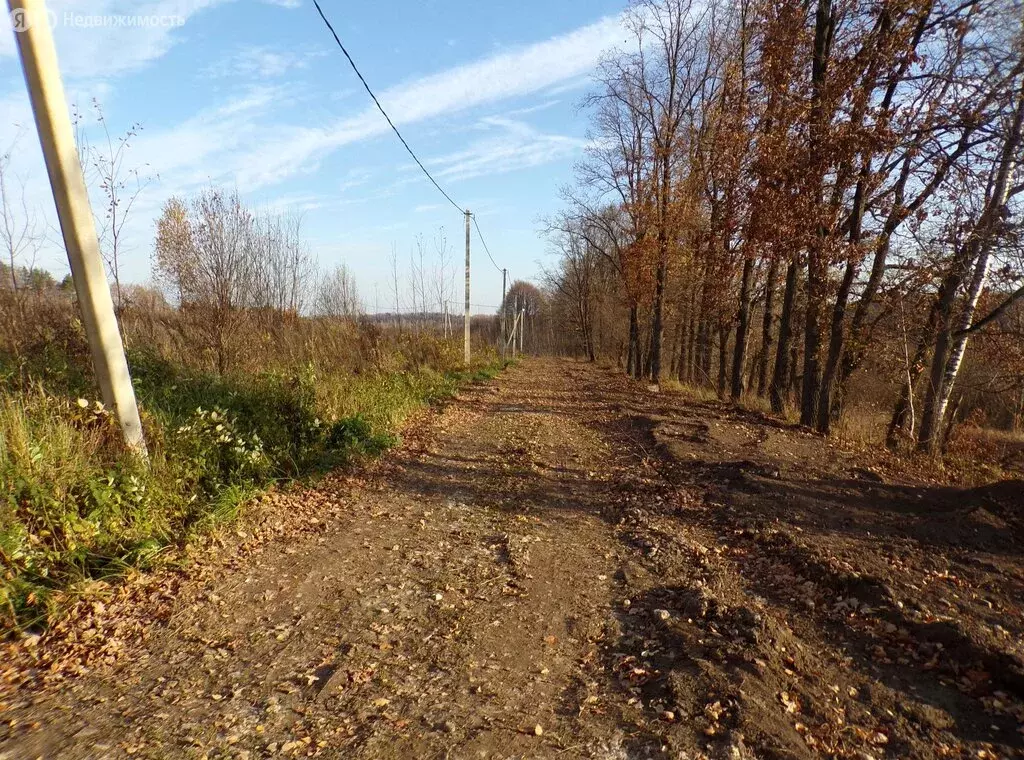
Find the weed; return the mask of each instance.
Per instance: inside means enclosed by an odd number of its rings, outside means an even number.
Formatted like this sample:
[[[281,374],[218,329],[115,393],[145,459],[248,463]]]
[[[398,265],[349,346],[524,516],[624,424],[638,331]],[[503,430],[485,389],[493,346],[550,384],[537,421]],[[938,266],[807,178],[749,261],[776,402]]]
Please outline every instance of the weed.
[[[449,344],[424,335],[423,339],[403,338],[397,350],[379,354],[374,367],[359,372],[319,369],[311,363],[259,373],[218,376],[149,351],[131,351],[130,361],[151,455],[148,465],[124,449],[114,420],[99,402],[74,397],[85,389],[82,356],[47,355],[28,361],[0,358],[0,464],[0,628],[41,626],[93,579],[112,579],[132,568],[150,569],[181,556],[180,550],[200,535],[237,518],[251,496],[273,482],[325,470],[359,457],[376,456],[398,443],[397,430],[416,408],[451,396],[463,382],[491,379],[501,366],[488,364],[467,372],[452,370],[457,351]]]

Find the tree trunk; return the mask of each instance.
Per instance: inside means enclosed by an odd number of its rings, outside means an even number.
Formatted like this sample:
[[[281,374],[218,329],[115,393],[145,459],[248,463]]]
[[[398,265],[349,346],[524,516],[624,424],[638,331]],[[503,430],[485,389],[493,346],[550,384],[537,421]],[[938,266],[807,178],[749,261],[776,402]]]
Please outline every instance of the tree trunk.
[[[828,264],[824,241],[828,231],[819,225],[816,241],[808,252],[807,259],[808,280],[806,290],[803,380],[801,398],[801,424],[811,426],[815,424],[821,377],[820,359],[822,316],[827,288]],[[824,92],[835,22],[831,0],[818,0],[815,18],[815,32],[811,73],[812,92],[810,114],[810,153],[812,165],[822,164],[821,157],[826,139],[829,116],[826,112]],[[813,191],[815,204],[821,201],[825,177],[817,176]]]
[[[949,400],[961,366],[969,334],[962,332],[970,326],[987,277],[990,259],[987,248],[978,255],[966,300],[955,333],[950,321],[952,308],[960,278],[951,287],[952,298],[943,298],[939,310],[941,328],[936,345],[930,375],[931,384],[926,395],[918,448],[933,454],[939,447],[939,433],[944,421]]]
[[[859,174],[849,221],[850,227],[848,238],[851,250],[833,309],[829,348],[819,396],[817,430],[828,435],[832,422],[839,419],[842,404],[834,401],[841,398],[846,385],[837,379],[844,353],[845,322],[850,293],[859,267],[858,249],[861,243],[863,218],[870,168],[870,159],[864,159]]]
[[[816,429],[821,433],[829,434],[833,420],[832,393],[842,353],[844,339],[845,317],[849,296],[858,267],[851,258],[847,263],[833,309],[829,348],[825,368],[821,379],[817,413]]]
[[[661,261],[657,267],[656,278],[655,296],[653,306],[650,357],[650,378],[653,384],[659,384],[661,380],[662,368],[662,348],[664,328],[663,322],[664,298],[667,274],[667,265],[666,261]]]
[[[639,351],[638,307],[635,304],[630,306],[629,313],[629,332],[626,371],[628,375],[635,376],[640,362]]]
[[[727,388],[728,370],[728,343],[731,327],[728,322],[723,322],[718,329],[718,371],[717,390],[719,398],[725,398]]]
[[[896,403],[887,431],[886,440],[886,446],[893,451],[898,447],[899,439],[899,434],[905,427],[908,415],[912,410],[912,403],[917,382],[924,369],[925,357],[934,337],[938,315],[938,302],[934,301],[918,342],[913,359],[909,361],[906,380],[902,387],[900,396]]]
[[[773,375],[770,388],[771,406],[774,413],[780,414],[785,411],[787,391],[790,371],[790,344],[792,336],[792,321],[794,305],[798,283],[799,265],[796,257],[788,263],[785,288],[779,326],[779,337]]]
[[[753,256],[746,256],[742,272],[738,313],[731,381],[731,399],[735,402],[739,401],[743,393],[743,377],[746,360],[747,340],[749,328],[751,301],[750,291],[754,265]]]
[[[757,369],[757,395],[762,398],[767,394],[768,386],[768,369],[773,340],[774,307],[775,291],[777,286],[778,268],[778,259],[774,255],[769,264],[765,288],[764,311],[762,326],[761,349]]]
[[[817,418],[817,407],[821,384],[820,354],[822,333],[822,312],[824,304],[827,267],[822,260],[820,252],[812,252],[808,257],[808,278],[806,290],[804,349],[800,423],[807,426],[813,426]]]
[[[692,347],[691,330],[693,319],[692,311],[688,308],[685,313],[681,315],[681,323],[682,329],[680,351],[680,356],[676,375],[679,382],[684,384],[690,382],[690,378],[692,357],[691,351]]]
[[[701,322],[700,327],[700,352],[699,371],[702,379],[702,383],[707,386],[711,386],[712,352],[711,323],[709,317],[704,317]]]
[[[681,360],[681,345],[683,333],[684,321],[684,316],[681,309],[677,316],[676,323],[673,332],[673,336],[670,354],[670,366],[669,373],[670,377],[678,377]]]
[[[594,347],[594,339],[591,315],[588,308],[582,306],[580,317],[582,338],[583,340],[583,348],[589,362],[593,362],[596,358]],[[530,334],[533,334],[533,329]]]
[[[849,337],[845,342],[840,368],[836,398],[833,403],[839,406],[838,413],[841,409],[850,378],[863,359],[865,347],[868,341],[867,334],[868,329],[866,325],[869,312],[882,281],[890,248],[887,238],[877,245],[871,271],[863,291],[860,295],[851,322]]]
[[[963,400],[963,394],[960,393],[949,414],[948,419],[942,438],[941,449],[944,454],[947,450],[957,423],[959,413]]]
[[[686,360],[680,380],[687,384],[696,384],[697,372],[697,335],[698,331],[697,326],[697,317],[694,313],[688,316],[686,332]]]
[[[787,384],[788,392],[790,398],[798,398],[801,390],[802,375],[799,371],[800,367],[800,359],[801,355],[800,342],[795,340],[791,342],[789,368],[790,366],[790,372]]]
[[[951,339],[951,316],[957,291],[961,278],[957,271],[959,262],[954,262],[953,267],[944,280],[937,298],[937,334],[932,356],[920,430],[918,440],[918,448],[925,451],[932,450],[934,443],[933,439],[936,429],[941,422],[936,420],[936,402],[941,391],[940,386],[943,377]]]

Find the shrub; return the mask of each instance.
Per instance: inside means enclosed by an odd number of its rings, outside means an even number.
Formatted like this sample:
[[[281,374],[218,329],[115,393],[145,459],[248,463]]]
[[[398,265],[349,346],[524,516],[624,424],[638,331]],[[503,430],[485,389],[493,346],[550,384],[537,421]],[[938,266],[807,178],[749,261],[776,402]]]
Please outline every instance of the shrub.
[[[489,364],[471,372],[454,371],[461,357],[455,344],[424,335],[384,339],[376,327],[367,337],[377,348],[373,364],[342,370],[339,362],[323,360],[280,365],[265,371],[220,376],[152,349],[128,352],[150,453],[148,464],[124,450],[116,424],[103,405],[75,397],[89,386],[87,356],[39,353],[29,358],[0,354],[0,455],[0,627],[39,625],[59,609],[81,580],[113,577],[130,567],[147,568],[177,556],[177,549],[217,524],[235,518],[251,494],[275,481],[326,469],[358,456],[375,456],[396,443],[398,429],[416,407],[451,396],[460,382],[494,376]]]
[[[364,415],[360,413],[339,420],[333,424],[327,438],[327,445],[329,449],[339,451],[349,451],[361,454],[376,455],[395,445],[397,438],[392,433],[374,432],[373,428]]]

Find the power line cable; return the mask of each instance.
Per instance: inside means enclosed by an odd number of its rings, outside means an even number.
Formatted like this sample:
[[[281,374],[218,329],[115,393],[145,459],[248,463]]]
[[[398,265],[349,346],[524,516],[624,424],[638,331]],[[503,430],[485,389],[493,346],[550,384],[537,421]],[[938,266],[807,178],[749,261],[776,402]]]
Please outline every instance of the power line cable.
[[[318,1],[313,0],[314,5],[323,22],[330,32],[355,73],[374,103],[406,150],[429,180],[451,205],[462,213],[466,213],[438,183],[415,153],[391,119],[361,73],[333,26],[326,16]],[[489,250],[475,215],[472,215],[473,222],[480,240],[490,261],[498,272],[505,274],[507,271],[498,265]]]
[[[317,0],[313,0],[314,5],[324,23],[329,30],[357,76],[383,116],[410,155],[437,190],[460,212],[465,213],[464,209],[458,205],[438,183],[416,155],[386,112],[361,73],[330,22],[327,18]]]
[[[483,245],[485,251],[493,266],[501,273],[506,272],[502,268],[498,266],[490,252],[485,240],[484,239],[475,215],[472,215],[473,223],[476,229],[478,237]]]

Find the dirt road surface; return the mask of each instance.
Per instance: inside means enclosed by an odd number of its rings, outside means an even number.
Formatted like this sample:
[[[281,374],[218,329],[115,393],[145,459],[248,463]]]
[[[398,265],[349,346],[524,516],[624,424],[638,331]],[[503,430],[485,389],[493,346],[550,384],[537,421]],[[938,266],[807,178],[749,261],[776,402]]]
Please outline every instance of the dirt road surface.
[[[239,530],[194,571],[123,601],[91,607],[51,636],[8,648],[0,706],[0,758],[685,758],[1007,758],[1024,756],[1024,570],[1019,483],[972,491],[917,486],[818,437],[755,414],[653,392],[608,370],[569,361],[530,360],[491,383],[473,387],[362,477],[338,475],[267,500],[265,527]]]

